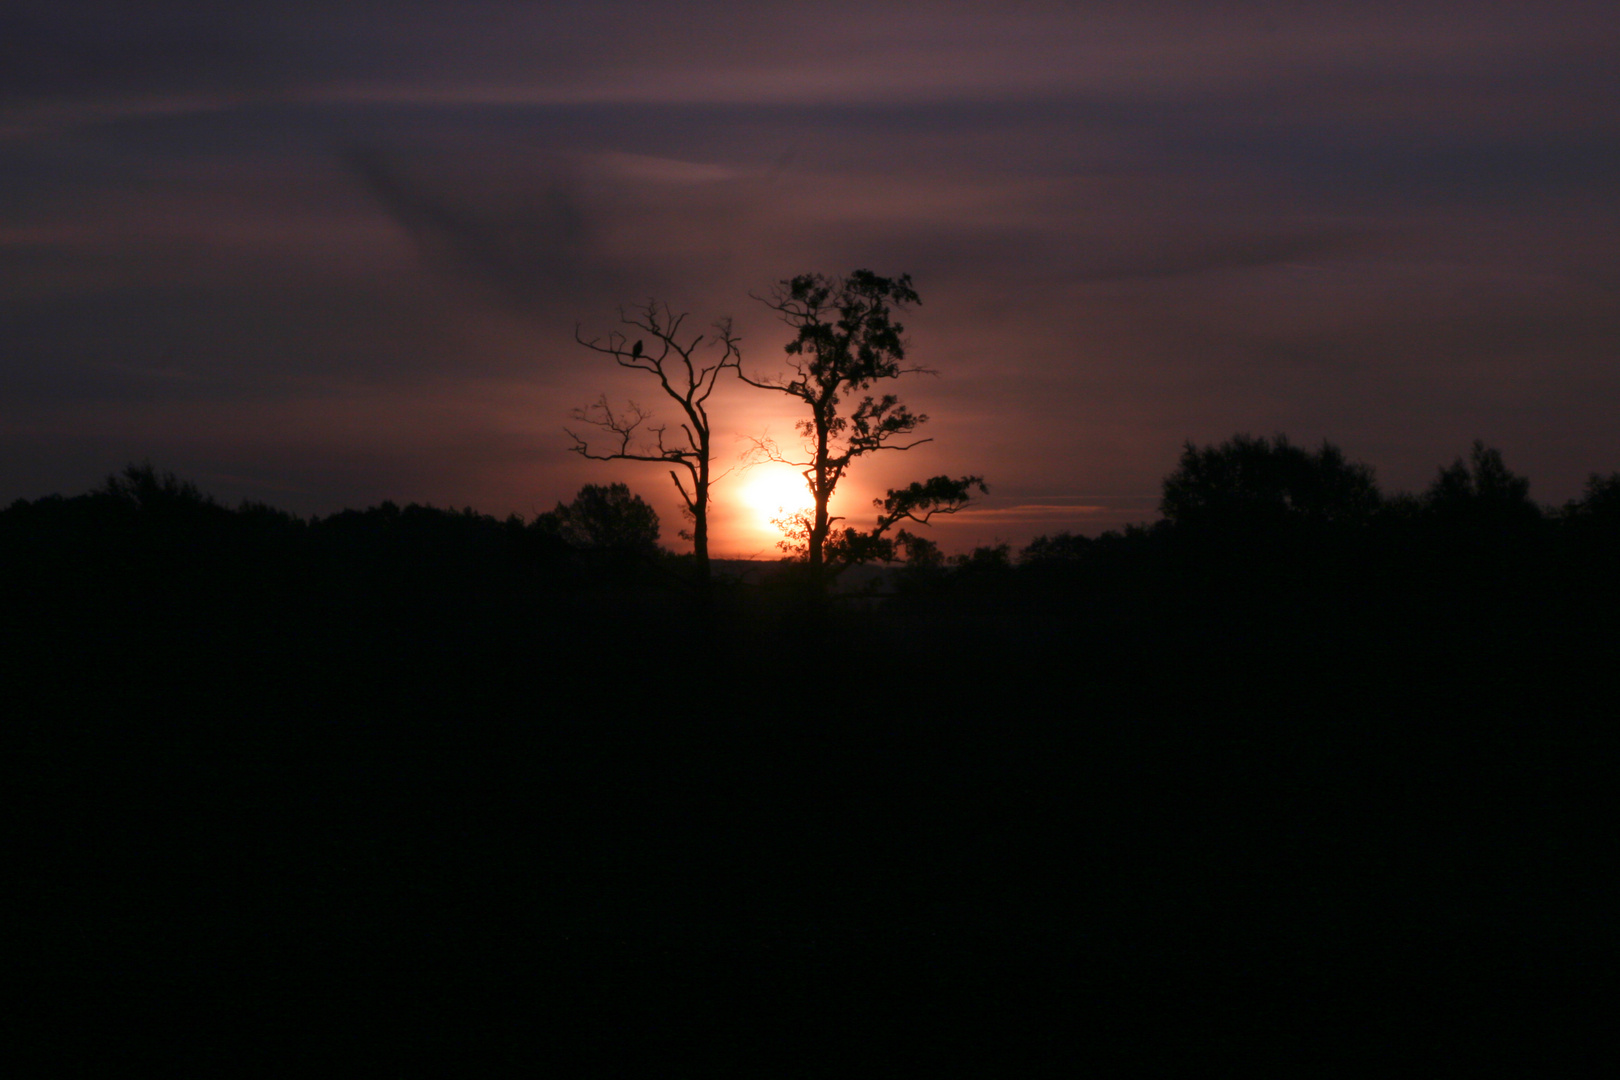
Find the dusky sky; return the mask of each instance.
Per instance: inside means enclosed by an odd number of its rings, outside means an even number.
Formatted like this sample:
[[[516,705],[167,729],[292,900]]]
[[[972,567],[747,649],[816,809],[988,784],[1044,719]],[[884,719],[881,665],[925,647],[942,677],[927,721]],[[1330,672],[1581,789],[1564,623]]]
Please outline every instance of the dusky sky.
[[[1384,490],[1418,490],[1477,437],[1497,447],[1548,504],[1575,497],[1588,472],[1620,469],[1620,9],[1611,2],[1095,3],[634,3],[56,2],[11,0],[0,27],[0,501],[82,491],[132,460],[150,459],[231,503],[244,497],[311,514],[394,499],[532,515],[590,483],[623,480],[659,508],[669,543],[680,521],[670,480],[657,466],[588,462],[570,454],[569,411],[606,392],[671,415],[651,385],[574,343],[616,328],[616,309],[655,297],[689,313],[692,327],[735,316],[750,372],[778,372],[789,331],[748,295],[799,272],[911,274],[924,303],[906,316],[913,361],[940,372],[897,386],[935,441],[856,466],[835,505],[860,525],[884,487],[939,473],[983,473],[992,495],[934,532],[946,548],[1148,520],[1183,442],[1284,432],[1301,445],[1328,439],[1375,467]],[[719,466],[736,465],[751,436],[792,437],[791,402],[733,383],[713,403]],[[717,487],[712,546],[719,555],[774,554],[774,538],[738,471]]]

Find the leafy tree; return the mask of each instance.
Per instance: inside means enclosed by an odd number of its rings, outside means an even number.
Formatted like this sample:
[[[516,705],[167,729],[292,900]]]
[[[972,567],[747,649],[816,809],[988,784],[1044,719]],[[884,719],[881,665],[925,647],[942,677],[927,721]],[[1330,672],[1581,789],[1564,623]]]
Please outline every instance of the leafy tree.
[[[132,463],[120,473],[109,476],[100,490],[101,495],[124,508],[149,514],[216,514],[225,512],[212,497],[205,494],[192,482],[180,479],[172,472],[158,470],[149,462],[137,465]]]
[[[1620,531],[1620,471],[1604,477],[1596,473],[1590,474],[1581,499],[1567,503],[1563,511],[1565,519],[1583,527],[1600,527],[1613,531]]]
[[[907,450],[930,440],[909,438],[929,418],[909,410],[893,393],[853,395],[871,390],[876,384],[928,369],[905,365],[904,328],[893,315],[920,301],[907,274],[890,280],[863,269],[837,279],[809,273],[780,282],[768,297],[758,298],[796,332],[785,348],[789,372],[778,377],[753,377],[738,369],[739,376],[749,385],[786,394],[807,406],[810,416],[796,425],[804,440],[801,455],[789,456],[770,438],[756,440],[754,459],[788,464],[802,470],[813,504],[810,512],[781,522],[792,546],[802,551],[813,580],[822,580],[826,566],[837,570],[854,562],[893,557],[895,544],[910,541],[908,532],[891,539],[882,535],[903,519],[925,524],[932,515],[952,513],[966,504],[971,487],[985,488],[980,477],[939,477],[892,491],[875,504],[884,510],[870,533],[850,528],[835,532],[829,504],[841,480],[856,459],[885,450]]]
[[[681,325],[687,316],[651,300],[630,315],[621,314],[621,323],[641,332],[632,345],[626,332],[614,331],[604,339],[584,340],[576,327],[576,340],[588,348],[612,357],[620,367],[653,374],[665,396],[678,404],[684,416],[678,437],[669,432],[667,425],[649,425],[653,414],[632,401],[622,410],[614,410],[605,394],[589,407],[573,410],[573,419],[596,427],[610,437],[608,450],[593,450],[585,438],[568,429],[575,442],[574,451],[591,460],[627,460],[666,464],[693,526],[681,536],[692,541],[699,586],[706,587],[710,579],[707,514],[712,484],[720,478],[711,476],[711,427],[706,405],[722,370],[737,367],[741,355],[729,319],[716,323],[712,335],[681,336]],[[706,339],[708,359],[701,358]]]
[[[109,476],[94,496],[107,513],[106,523],[120,538],[118,545],[126,555],[141,554],[175,561],[170,571],[188,573],[220,558],[234,524],[232,512],[199,489],[196,484],[147,463],[129,465],[120,473]]]
[[[1065,531],[1052,536],[1042,535],[1036,537],[1018,553],[1018,562],[1021,567],[1054,568],[1076,565],[1083,561],[1095,543],[1090,538]]]
[[[1176,526],[1254,529],[1284,525],[1291,522],[1338,525],[1367,522],[1379,507],[1380,497],[1371,466],[1347,461],[1339,448],[1325,441],[1315,452],[1291,445],[1283,434],[1271,440],[1239,434],[1219,445],[1200,448],[1186,442],[1177,469],[1164,480],[1160,509],[1165,518]]]
[[[1604,476],[1594,473],[1589,476],[1582,499],[1567,503],[1562,512],[1561,519],[1567,537],[1573,542],[1572,549],[1584,564],[1581,576],[1581,591],[1591,597],[1616,596],[1615,588],[1620,585],[1620,518],[1620,472]],[[1611,603],[1608,610],[1616,610]]]
[[[1528,497],[1530,482],[1527,478],[1513,474],[1505,465],[1500,451],[1475,440],[1467,464],[1460,457],[1443,470],[1424,495],[1425,508],[1443,520],[1465,523],[1499,522],[1504,523],[1533,521],[1540,518],[1540,511]]]
[[[988,575],[1001,574],[1010,570],[1012,566],[1010,545],[1003,543],[995,545],[982,545],[975,548],[971,553],[953,556],[950,561],[952,566],[956,568],[958,573],[983,576]]]
[[[934,516],[956,513],[966,505],[974,487],[984,494],[988,490],[981,477],[973,476],[955,478],[941,475],[922,482],[914,482],[902,489],[890,489],[883,499],[873,499],[873,506],[881,510],[873,530],[863,531],[850,527],[832,531],[824,547],[829,566],[839,570],[859,562],[892,561],[902,552],[909,562],[927,562],[938,553],[937,544],[901,528],[892,539],[885,534],[894,526],[904,521],[927,525]]]
[[[559,503],[554,510],[538,516],[532,526],[538,533],[555,537],[577,550],[628,556],[650,557],[656,554],[659,535],[659,524],[656,511],[638,496],[632,494],[626,484],[615,483],[608,485],[585,485],[571,504]]]
[[[1479,554],[1491,552],[1500,557],[1523,553],[1526,545],[1536,541],[1544,521],[1540,508],[1529,498],[1529,479],[1515,474],[1506,467],[1500,451],[1476,440],[1467,462],[1460,458],[1442,470],[1418,502],[1420,521],[1426,522],[1445,543],[1460,543]]]

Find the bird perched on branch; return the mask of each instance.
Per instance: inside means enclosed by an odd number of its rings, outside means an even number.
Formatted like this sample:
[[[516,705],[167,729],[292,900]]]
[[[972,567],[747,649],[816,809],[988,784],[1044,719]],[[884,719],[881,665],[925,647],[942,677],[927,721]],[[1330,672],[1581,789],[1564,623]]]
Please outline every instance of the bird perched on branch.
[[[640,358],[643,353],[643,341],[639,338],[634,344],[631,350],[631,354],[632,358]]]

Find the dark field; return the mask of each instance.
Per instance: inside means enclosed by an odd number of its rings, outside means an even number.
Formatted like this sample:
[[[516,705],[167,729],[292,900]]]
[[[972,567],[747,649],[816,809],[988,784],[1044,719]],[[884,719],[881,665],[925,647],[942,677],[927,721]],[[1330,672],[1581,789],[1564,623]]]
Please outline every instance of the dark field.
[[[330,545],[303,531],[133,527],[126,534],[53,532],[11,510],[6,594],[9,800],[21,817],[12,859],[27,971],[43,1002],[124,1009],[180,992],[204,1015],[268,989],[342,1010],[408,995],[566,1004],[608,1032],[622,995],[720,996],[716,971],[749,971],[757,987],[846,963],[855,999],[922,963],[940,971],[1031,964],[1087,986],[1144,988],[1196,978],[1284,985],[1302,973],[1355,972],[1390,995],[1457,969],[1562,983],[1613,962],[1612,891],[1616,587],[1608,554],[1546,534],[1532,552],[1432,545],[1388,551],[1276,546],[1258,555],[1141,536],[1057,562],[947,570],[905,579],[887,600],[816,600],[788,584],[724,585],[704,604],[672,572],[487,546],[436,534],[432,543]]]

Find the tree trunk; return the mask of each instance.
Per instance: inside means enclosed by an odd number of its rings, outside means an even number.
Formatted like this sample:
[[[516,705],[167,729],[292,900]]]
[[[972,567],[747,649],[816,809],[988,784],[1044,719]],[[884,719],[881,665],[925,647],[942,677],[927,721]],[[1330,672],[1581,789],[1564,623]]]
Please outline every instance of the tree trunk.
[[[693,536],[695,571],[698,586],[701,591],[708,591],[711,579],[711,572],[707,536],[708,480],[700,479],[695,486],[696,490],[693,511]]]
[[[811,576],[818,586],[821,582],[824,563],[824,546],[829,530],[829,509],[830,493],[827,482],[828,434],[828,422],[824,412],[826,407],[825,398],[816,407],[815,423],[817,442],[814,460],[814,515],[808,543],[808,562],[811,569]]]

